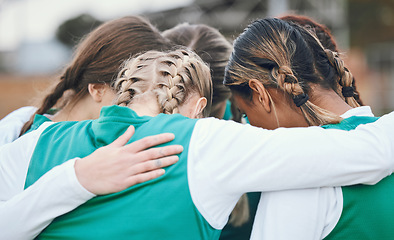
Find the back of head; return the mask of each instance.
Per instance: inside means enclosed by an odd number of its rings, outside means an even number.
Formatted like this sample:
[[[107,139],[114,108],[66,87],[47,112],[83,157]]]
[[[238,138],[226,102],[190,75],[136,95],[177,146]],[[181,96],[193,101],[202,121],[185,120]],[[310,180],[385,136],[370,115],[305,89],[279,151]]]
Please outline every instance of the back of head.
[[[118,73],[120,65],[127,59],[137,54],[151,50],[156,50],[161,51],[170,49],[172,45],[160,33],[149,21],[141,17],[135,16],[129,16],[107,22],[103,24],[86,36],[76,49],[74,59],[63,75],[62,79],[67,80],[75,85],[81,87],[85,86],[89,83],[111,83]],[[67,72],[74,76],[67,78],[66,76]],[[78,87],[76,87],[76,91],[79,91]]]
[[[73,59],[70,64],[65,70],[58,83],[50,94],[45,97],[42,104],[39,108],[36,113],[41,114],[45,113],[56,104],[66,91],[71,90],[76,94],[72,100],[77,101],[83,96],[88,93],[87,88],[89,83],[96,83],[111,84],[119,71],[120,65],[128,58],[139,53],[151,50],[157,50],[159,51],[171,49],[174,45],[162,36],[158,30],[149,23],[146,19],[136,16],[129,16],[109,21],[103,24],[87,35],[76,48]],[[30,127],[32,120],[24,126],[21,135]]]
[[[183,23],[163,32],[163,36],[169,39],[176,44],[188,47],[190,49],[199,55],[200,58],[210,65],[213,85],[213,90],[212,109],[215,109],[216,105],[230,98],[231,94],[229,89],[223,84],[224,74],[224,70],[231,53],[232,47],[229,41],[216,29],[203,24],[193,24]],[[211,116],[216,113],[212,112]]]
[[[337,46],[336,40],[335,39],[331,33],[330,29],[326,26],[317,22],[311,18],[307,17],[308,16],[294,15],[286,15],[279,18],[287,22],[291,22],[299,25],[307,29],[312,31],[317,37],[321,43],[324,47],[325,48],[330,50],[333,52],[338,53],[340,52]],[[360,93],[357,91],[354,76],[353,79],[354,97],[359,105],[363,105],[363,103],[360,97]]]
[[[315,35],[306,29],[295,24],[286,22],[282,20],[273,18],[256,20],[237,38],[234,44],[234,49],[225,73],[225,83],[234,91],[246,97],[251,97],[251,91],[247,81],[254,78],[260,81],[268,88],[273,87],[281,90],[288,95],[289,99],[293,100],[296,106],[300,108],[309,125],[323,125],[340,121],[339,117],[315,105],[308,100],[312,84],[317,84],[326,89],[335,89],[339,86],[351,88],[352,82],[352,77],[349,71],[344,67],[341,59],[331,51],[325,49]],[[346,95],[349,105],[354,106],[358,106],[353,97]]]
[[[201,114],[205,117],[209,114],[212,100],[212,86],[209,67],[200,59],[198,55],[186,49],[165,52],[150,51],[130,60],[126,61],[122,70],[121,70],[115,83],[115,87],[118,91],[118,98],[115,103],[122,106],[127,106],[133,103],[133,101],[145,94],[149,93],[156,96],[159,110],[156,114],[162,113],[171,114],[178,113],[178,107],[187,101],[192,93],[197,93],[202,97],[207,98],[207,105]]]
[[[331,33],[330,29],[328,27],[321,24],[306,16],[296,15],[286,15],[279,18],[287,22],[291,22],[299,25],[308,29],[309,29],[314,32],[321,43],[326,49],[329,49],[334,52],[339,52],[335,39]]]

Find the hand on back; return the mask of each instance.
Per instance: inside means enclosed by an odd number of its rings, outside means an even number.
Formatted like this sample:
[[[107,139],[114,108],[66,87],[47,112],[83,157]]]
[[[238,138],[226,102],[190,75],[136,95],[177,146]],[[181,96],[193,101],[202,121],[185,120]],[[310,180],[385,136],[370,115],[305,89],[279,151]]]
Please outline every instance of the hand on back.
[[[136,184],[144,182],[158,177],[164,174],[165,170],[162,168],[176,163],[179,159],[175,154],[181,153],[184,148],[180,145],[175,145],[153,148],[152,147],[174,140],[174,134],[170,133],[166,133],[147,137],[126,145],[134,133],[134,127],[130,126],[125,133],[109,145],[99,148],[87,157],[77,160],[75,164],[75,169],[76,175],[81,185],[89,191],[97,195],[103,195],[121,191]]]

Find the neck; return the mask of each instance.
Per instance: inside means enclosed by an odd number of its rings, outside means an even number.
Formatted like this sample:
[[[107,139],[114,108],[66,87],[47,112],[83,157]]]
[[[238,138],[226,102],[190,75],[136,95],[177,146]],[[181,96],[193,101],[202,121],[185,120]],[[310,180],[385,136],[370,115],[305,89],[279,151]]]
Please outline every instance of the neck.
[[[312,86],[311,96],[311,102],[312,102],[316,105],[333,113],[339,116],[343,114],[349,110],[352,109],[336,92],[330,89],[323,89],[322,87],[318,86]]]
[[[152,92],[145,92],[145,93],[135,96],[132,101],[128,106],[130,108],[136,112],[139,116],[151,116],[153,117],[157,115],[161,112],[158,104],[156,95]]]
[[[51,118],[51,120],[55,122],[66,121],[80,121],[90,119],[94,119],[98,118],[100,110],[99,106],[93,105],[95,104],[90,103],[91,99],[89,96],[85,96],[80,100],[72,100]]]

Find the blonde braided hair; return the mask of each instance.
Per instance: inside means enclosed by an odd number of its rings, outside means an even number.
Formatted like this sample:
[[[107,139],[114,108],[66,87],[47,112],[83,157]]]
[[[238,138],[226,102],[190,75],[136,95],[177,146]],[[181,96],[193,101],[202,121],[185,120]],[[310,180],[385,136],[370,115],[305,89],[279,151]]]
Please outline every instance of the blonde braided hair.
[[[133,100],[146,93],[151,92],[156,96],[159,108],[161,113],[171,114],[179,112],[178,107],[186,101],[191,93],[196,92],[202,96],[207,98],[207,106],[202,113],[203,116],[208,116],[210,110],[212,95],[212,86],[209,67],[194,53],[189,50],[183,49],[167,52],[149,51],[135,58],[126,61],[122,70],[121,70],[115,83],[115,88],[118,92],[118,97],[115,104],[123,106],[128,106]]]

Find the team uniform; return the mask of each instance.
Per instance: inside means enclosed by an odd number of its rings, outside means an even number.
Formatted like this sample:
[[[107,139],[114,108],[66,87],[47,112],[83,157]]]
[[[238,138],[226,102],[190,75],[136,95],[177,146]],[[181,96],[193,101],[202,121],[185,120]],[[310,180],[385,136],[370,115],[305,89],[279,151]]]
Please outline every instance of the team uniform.
[[[394,176],[389,176],[373,186],[358,185],[347,187],[339,187],[333,188],[329,187],[310,189],[262,193],[256,216],[251,239],[276,240],[298,239],[302,240],[333,239],[392,239],[394,234],[391,224],[394,220],[394,207],[392,203],[394,196]],[[325,128],[334,128],[346,130],[350,130],[361,124],[366,124],[377,120],[373,115],[369,107],[364,106],[350,110],[343,115],[344,120],[338,124],[322,126]]]
[[[29,227],[42,223],[34,230],[45,227],[53,218],[65,213],[46,228],[40,236],[43,239],[54,237],[69,239],[108,239],[108,235],[115,239],[129,238],[130,234],[137,239],[217,239],[239,197],[245,192],[268,191],[363,183],[372,184],[392,173],[394,165],[391,152],[394,147],[392,122],[394,114],[390,114],[369,125],[361,126],[355,131],[324,130],[318,127],[268,130],[217,119],[189,119],[178,114],[170,115],[160,114],[155,117],[139,116],[132,110],[125,107],[111,106],[103,108],[99,119],[79,122],[44,123],[40,128],[3,147],[0,151],[0,178],[0,200],[5,201],[13,197],[18,199],[26,186],[31,195],[41,191],[41,197],[25,198],[20,201],[39,202],[38,208],[46,206],[39,215],[26,214],[32,223]],[[75,158],[87,156],[99,147],[109,144],[125,131],[129,125],[134,125],[137,130],[130,141],[134,141],[149,135],[172,131],[176,137],[172,143],[181,144],[185,147],[178,163],[168,167],[165,174],[159,178],[129,188],[118,193],[95,197],[81,187],[76,178],[73,166]],[[1,207],[0,214],[9,217],[7,221],[0,219],[0,227],[8,226],[2,233],[11,236],[21,230],[6,224],[20,217]],[[351,140],[355,146],[350,149],[346,144]],[[380,137],[380,142],[367,140]],[[318,153],[322,157],[311,162]],[[31,232],[18,235],[22,238]],[[330,146],[334,151],[320,146]],[[313,150],[305,151],[306,146]]]
[[[234,226],[231,224],[226,224],[221,233],[219,240],[239,240],[250,239],[250,237],[254,220],[261,193],[259,192],[250,192],[252,193],[247,193],[247,197],[249,209],[249,219],[245,223],[240,226]],[[233,118],[231,110],[231,101],[227,99],[225,111],[223,118],[225,120],[232,120]],[[245,119],[245,123],[246,121],[248,119]]]

